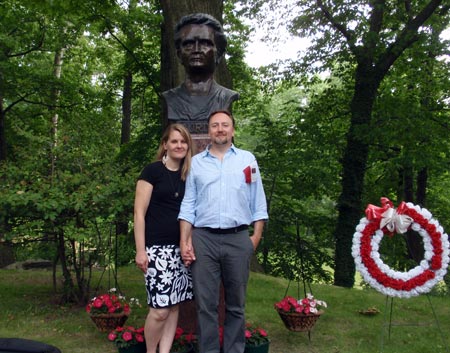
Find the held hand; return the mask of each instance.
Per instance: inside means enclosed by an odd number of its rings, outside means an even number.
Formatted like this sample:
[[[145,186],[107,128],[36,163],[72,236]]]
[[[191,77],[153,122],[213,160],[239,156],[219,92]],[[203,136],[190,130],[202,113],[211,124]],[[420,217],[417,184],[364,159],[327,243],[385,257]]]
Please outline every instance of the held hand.
[[[183,262],[187,268],[188,267],[189,267],[193,261],[194,262],[196,259],[194,249],[193,250],[192,244],[185,244],[181,246],[181,254]]]
[[[145,273],[147,272],[148,264],[148,259],[147,255],[145,251],[143,251],[137,253],[135,259],[136,264],[139,269]]]

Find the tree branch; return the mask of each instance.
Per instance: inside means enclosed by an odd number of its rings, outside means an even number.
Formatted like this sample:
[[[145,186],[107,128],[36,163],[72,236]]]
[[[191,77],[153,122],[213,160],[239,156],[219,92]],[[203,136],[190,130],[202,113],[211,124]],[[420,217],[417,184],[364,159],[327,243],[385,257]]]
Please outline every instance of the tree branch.
[[[401,31],[396,41],[389,46],[385,52],[380,58],[376,64],[377,71],[382,74],[386,73],[395,61],[403,52],[407,48],[411,46],[414,42],[418,40],[418,30],[432,15],[441,4],[443,0],[431,0],[409,23],[408,22],[402,32]],[[445,6],[439,14],[443,15],[448,12],[448,6]]]
[[[114,33],[114,32],[110,26],[110,22],[108,18],[101,16],[105,21],[109,34],[123,47],[126,52],[130,54],[133,59],[143,70],[147,77],[147,79],[152,87],[159,98],[162,98],[161,93],[160,93],[158,88],[154,81],[150,78],[150,75],[147,71],[144,65],[141,65],[139,58],[137,58],[133,51],[128,48],[126,44],[117,37]]]
[[[357,53],[357,48],[355,44],[355,37],[353,31],[347,29],[347,27],[338,21],[336,19],[330,12],[323,3],[322,0],[317,0],[317,4],[325,17],[337,31],[339,31],[346,39],[351,51],[355,54]]]
[[[42,34],[38,41],[38,43],[32,47],[22,52],[15,53],[11,54],[6,54],[5,52],[6,57],[10,58],[15,57],[23,56],[28,54],[41,48],[44,42],[46,32],[45,30],[45,26],[41,24],[40,26],[42,30]]]

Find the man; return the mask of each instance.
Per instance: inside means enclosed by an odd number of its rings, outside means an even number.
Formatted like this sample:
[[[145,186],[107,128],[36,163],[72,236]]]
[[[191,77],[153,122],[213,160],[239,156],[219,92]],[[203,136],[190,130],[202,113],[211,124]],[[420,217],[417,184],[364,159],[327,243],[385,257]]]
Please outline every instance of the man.
[[[216,67],[225,53],[227,41],[220,23],[210,15],[199,13],[184,16],[175,28],[175,46],[178,57],[185,70],[185,80],[181,85],[162,94],[164,99],[166,116],[170,122],[180,122],[187,126],[191,133],[207,133],[206,121],[211,112],[219,110],[230,110],[233,101],[237,100],[239,96],[237,92],[228,89],[217,84],[213,77]]]
[[[235,130],[233,117],[228,111],[212,112],[208,122],[208,131],[211,143],[207,149],[193,157],[190,172],[187,178],[185,196],[182,202],[179,215],[180,225],[180,247],[183,260],[186,265],[191,265],[199,328],[199,343],[200,353],[220,353],[219,336],[218,311],[220,282],[223,281],[225,297],[225,313],[223,351],[227,353],[243,353],[245,346],[245,297],[251,256],[258,245],[262,235],[264,224],[268,217],[265,194],[255,157],[249,152],[236,148],[232,142]],[[248,225],[253,225],[253,234],[249,237]]]

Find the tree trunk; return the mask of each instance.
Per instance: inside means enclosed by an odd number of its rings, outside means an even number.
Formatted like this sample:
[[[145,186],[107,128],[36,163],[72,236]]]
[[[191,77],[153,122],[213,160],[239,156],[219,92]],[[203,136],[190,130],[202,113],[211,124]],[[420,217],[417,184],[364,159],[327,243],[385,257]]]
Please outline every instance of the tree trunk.
[[[422,238],[418,233],[410,230],[406,235],[406,239],[408,250],[408,254],[411,259],[413,259],[418,265],[424,256],[424,249],[423,245]],[[405,200],[412,202],[421,206],[424,206],[425,202],[427,181],[427,168],[423,168],[417,173],[416,182],[416,194],[415,201],[411,198]]]
[[[52,101],[53,107],[50,108],[50,112],[54,114],[51,116],[52,121],[51,136],[52,140],[51,157],[51,167],[50,176],[52,181],[53,181],[56,165],[56,160],[55,149],[58,143],[58,124],[59,116],[57,111],[57,107],[59,100],[60,94],[60,90],[57,88],[52,88]],[[55,53],[54,62],[54,69],[53,74],[56,80],[60,80],[61,76],[62,67],[64,54],[64,48],[62,48]]]
[[[426,202],[426,192],[428,177],[428,169],[425,167],[419,171],[417,175],[416,198],[416,203],[421,206],[425,206]]]
[[[361,218],[363,185],[369,147],[364,138],[364,131],[369,131],[373,104],[380,81],[376,80],[370,63],[365,65],[359,64],[357,69],[355,81],[355,89],[351,107],[352,114],[351,123],[347,137],[347,145],[343,155],[342,190],[338,202],[338,218],[334,235],[336,243],[335,250],[335,263],[334,284],[343,287],[352,287],[354,283],[355,265],[351,252],[352,244],[352,237],[356,226]]]
[[[134,59],[130,51],[132,52],[136,49],[134,28],[130,25],[125,25],[124,30],[126,37],[127,46],[128,50],[125,51],[125,68],[123,85],[122,108],[121,140],[121,146],[122,146],[130,142],[131,136],[132,107],[133,89],[133,69]],[[116,230],[115,228],[116,235],[123,234],[127,235],[129,230],[128,222],[123,220],[127,216],[119,215],[116,220]],[[128,13],[133,12],[136,8],[137,0],[130,0],[128,8]]]
[[[6,142],[5,123],[5,117],[6,113],[3,108],[3,93],[1,90],[3,77],[0,71],[0,162],[5,161],[7,156],[7,146]]]
[[[6,113],[3,109],[3,93],[2,89],[3,85],[3,77],[0,71],[0,165],[4,161],[6,161],[6,144],[5,121],[5,117]],[[9,242],[4,242],[0,244],[0,268],[4,267],[14,262],[14,254],[13,249]],[[3,234],[0,233],[0,241],[3,237]]]
[[[132,102],[132,93],[133,73],[128,69],[124,76],[124,81],[122,103],[122,114],[123,114],[122,118],[121,139],[121,145],[127,144],[130,140],[131,134],[131,123],[132,105],[131,100]]]
[[[61,266],[63,278],[63,294],[62,301],[63,303],[72,302],[75,300],[74,289],[74,285],[72,277],[69,269],[67,255],[66,257],[65,237],[64,232],[61,228],[57,233],[58,255],[61,262]]]
[[[121,145],[127,144],[130,140],[131,134],[132,106],[132,95],[133,73],[132,66],[133,68],[134,59],[132,55],[129,51],[125,51],[125,67],[122,102],[122,117],[121,140]],[[135,51],[135,35],[134,30],[131,25],[126,25],[125,30],[127,46],[130,51]],[[136,0],[129,1],[128,14],[135,10],[136,6]]]

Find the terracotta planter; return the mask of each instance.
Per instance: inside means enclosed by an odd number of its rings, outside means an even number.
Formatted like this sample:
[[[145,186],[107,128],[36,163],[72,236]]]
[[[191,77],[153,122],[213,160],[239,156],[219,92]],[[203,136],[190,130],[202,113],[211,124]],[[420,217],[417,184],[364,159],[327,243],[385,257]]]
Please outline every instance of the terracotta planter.
[[[260,345],[256,346],[254,346],[246,345],[245,348],[244,353],[268,353],[269,351],[269,342],[267,342]]]
[[[128,318],[128,316],[123,313],[110,313],[106,314],[90,314],[90,317],[97,327],[101,332],[109,332],[115,329],[116,327],[123,326]]]

